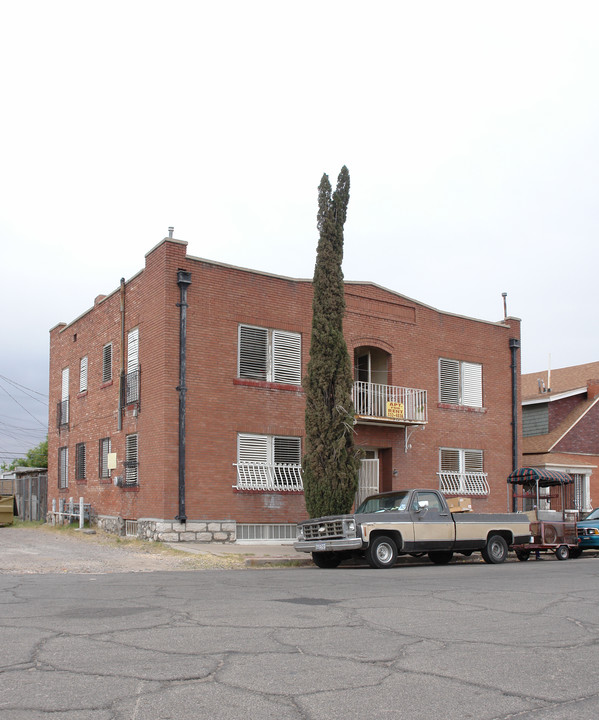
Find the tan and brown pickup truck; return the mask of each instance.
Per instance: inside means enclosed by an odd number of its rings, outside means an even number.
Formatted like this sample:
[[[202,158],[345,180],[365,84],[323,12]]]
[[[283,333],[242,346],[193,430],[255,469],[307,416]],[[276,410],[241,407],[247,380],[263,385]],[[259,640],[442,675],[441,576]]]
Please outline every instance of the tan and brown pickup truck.
[[[372,568],[390,568],[395,564],[399,555],[411,554],[415,555],[426,554],[434,564],[447,564],[456,552],[467,556],[478,550],[486,562],[495,564],[504,562],[511,546],[530,542],[530,530],[529,519],[525,513],[480,514],[469,512],[452,513],[445,498],[439,491],[428,489],[410,489],[375,495],[367,498],[353,514],[311,519],[298,524],[298,538],[294,546],[298,552],[312,553],[313,560],[319,568],[336,568],[341,561],[353,557],[365,557]]]

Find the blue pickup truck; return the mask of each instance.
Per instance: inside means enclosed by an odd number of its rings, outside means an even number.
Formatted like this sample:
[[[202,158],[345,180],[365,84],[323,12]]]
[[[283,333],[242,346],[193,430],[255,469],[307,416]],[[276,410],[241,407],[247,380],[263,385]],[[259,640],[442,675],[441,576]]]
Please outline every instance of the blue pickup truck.
[[[599,507],[590,512],[583,520],[577,522],[577,527],[579,543],[577,550],[581,552],[584,550],[599,550]]]

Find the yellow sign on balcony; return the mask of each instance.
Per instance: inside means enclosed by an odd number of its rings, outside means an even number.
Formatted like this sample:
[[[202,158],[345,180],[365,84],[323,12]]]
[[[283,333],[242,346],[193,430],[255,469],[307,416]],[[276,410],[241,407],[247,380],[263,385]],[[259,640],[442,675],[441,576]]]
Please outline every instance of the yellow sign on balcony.
[[[386,405],[386,411],[387,417],[394,419],[404,419],[404,404],[397,402],[392,402],[388,401]]]

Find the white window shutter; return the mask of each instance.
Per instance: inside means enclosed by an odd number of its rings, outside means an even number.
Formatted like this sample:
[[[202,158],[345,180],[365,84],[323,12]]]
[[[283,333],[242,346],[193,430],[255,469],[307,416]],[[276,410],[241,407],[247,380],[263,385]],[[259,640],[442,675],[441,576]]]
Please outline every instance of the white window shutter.
[[[138,481],[138,434],[133,434],[126,437],[126,454],[125,479],[127,484],[136,484]]]
[[[112,378],[112,344],[110,343],[103,347],[102,364],[102,382],[109,382]]]
[[[65,401],[69,399],[69,367],[62,369],[61,397],[61,401]]]
[[[301,334],[274,330],[273,333],[273,363],[274,369],[273,378],[275,382],[301,385]]]
[[[462,365],[462,404],[467,406],[476,407],[482,407],[482,365],[464,362]]]
[[[88,388],[88,357],[86,356],[80,359],[80,383],[79,392],[85,392]]]
[[[439,361],[440,402],[445,403],[458,404],[460,400],[459,395],[459,362],[455,360],[441,359]]]
[[[139,362],[139,329],[136,328],[128,333],[127,358],[127,373],[135,372],[137,370]]]
[[[241,325],[239,329],[239,377],[248,379],[267,380],[268,335],[268,331],[263,328]]]

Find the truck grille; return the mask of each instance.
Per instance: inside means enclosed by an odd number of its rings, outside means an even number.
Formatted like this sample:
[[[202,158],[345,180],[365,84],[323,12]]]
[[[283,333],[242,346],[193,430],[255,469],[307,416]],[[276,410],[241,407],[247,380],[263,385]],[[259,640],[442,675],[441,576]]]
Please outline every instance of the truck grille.
[[[303,526],[304,530],[304,536],[306,540],[331,539],[340,538],[344,537],[342,520],[336,520],[317,523],[307,524]]]

